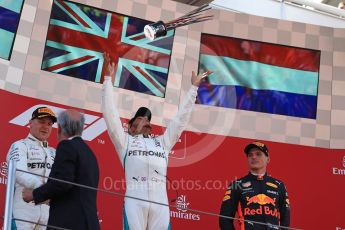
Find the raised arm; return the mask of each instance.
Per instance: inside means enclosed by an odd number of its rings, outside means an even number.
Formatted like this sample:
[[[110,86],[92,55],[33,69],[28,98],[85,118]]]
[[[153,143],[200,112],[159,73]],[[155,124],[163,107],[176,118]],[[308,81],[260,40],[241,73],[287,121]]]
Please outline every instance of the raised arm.
[[[113,94],[113,84],[112,77],[114,76],[115,68],[114,63],[110,63],[110,58],[108,54],[104,54],[105,79],[103,83],[102,94],[102,111],[107,127],[108,133],[114,145],[119,156],[122,162],[123,158],[120,154],[122,154],[125,147],[125,143],[126,135],[123,129],[118,111],[114,105]]]
[[[185,128],[189,120],[196,99],[198,87],[199,87],[202,81],[212,73],[212,71],[207,71],[202,74],[197,76],[193,70],[192,75],[192,80],[191,78],[192,85],[187,94],[186,97],[180,105],[177,113],[173,119],[168,125],[163,135],[163,144],[167,150],[171,150],[175,144],[178,140],[182,132]]]

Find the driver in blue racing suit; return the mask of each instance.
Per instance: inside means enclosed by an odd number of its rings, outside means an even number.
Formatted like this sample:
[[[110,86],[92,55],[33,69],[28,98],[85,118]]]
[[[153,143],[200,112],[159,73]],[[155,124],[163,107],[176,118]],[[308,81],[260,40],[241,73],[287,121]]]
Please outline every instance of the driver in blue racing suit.
[[[246,154],[250,172],[245,176],[235,181],[231,184],[226,192],[221,206],[220,215],[230,217],[230,218],[219,217],[219,226],[221,230],[235,230],[233,218],[234,218],[236,213],[239,215],[241,230],[274,230],[283,229],[279,226],[289,227],[290,223],[290,204],[286,188],[283,182],[268,175],[266,171],[266,167],[270,159],[266,145],[260,142],[256,141],[247,145],[244,150]]]

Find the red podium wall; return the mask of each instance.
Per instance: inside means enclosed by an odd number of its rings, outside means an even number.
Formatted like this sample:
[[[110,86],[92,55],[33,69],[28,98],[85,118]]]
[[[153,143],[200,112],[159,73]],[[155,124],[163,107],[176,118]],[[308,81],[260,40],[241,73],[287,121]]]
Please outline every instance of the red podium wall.
[[[246,159],[242,148],[252,140],[199,133],[187,132],[182,133],[180,141],[175,147],[170,159],[168,173],[168,194],[170,200],[176,199],[176,203],[172,202],[178,208],[171,208],[172,229],[218,229],[218,217],[199,213],[187,210],[185,208],[198,210],[217,214],[226,188],[232,180],[241,177],[247,173]],[[345,184],[345,150],[336,150],[270,142],[265,142],[269,148],[271,160],[268,166],[268,173],[285,182],[289,193],[291,205],[291,226],[303,229],[345,229],[345,222],[343,208],[345,204],[344,194]],[[0,90],[0,101],[3,108],[0,117],[0,168],[0,199],[1,215],[3,215],[4,201],[5,197],[7,164],[5,162],[6,155],[11,143],[18,139],[25,138],[28,132],[25,122],[30,118],[30,109],[39,104],[51,106],[57,111],[68,107],[10,93]],[[89,139],[88,143],[96,154],[100,167],[100,177],[99,188],[118,193],[124,194],[124,174],[114,148],[102,123],[103,122],[101,114],[89,111],[84,111],[89,118],[84,133],[84,138]],[[122,213],[123,197],[99,191],[98,196],[99,217],[102,229],[122,229]],[[56,129],[54,129],[50,139],[50,145],[56,147]],[[158,134],[164,130],[160,127],[154,126],[154,133]]]

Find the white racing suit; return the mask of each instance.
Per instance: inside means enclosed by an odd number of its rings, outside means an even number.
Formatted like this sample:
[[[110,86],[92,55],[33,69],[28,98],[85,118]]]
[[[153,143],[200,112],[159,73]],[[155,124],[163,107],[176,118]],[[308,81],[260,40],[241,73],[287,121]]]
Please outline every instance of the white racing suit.
[[[42,142],[38,140],[30,134],[29,134],[27,138],[14,142],[11,146],[7,156],[7,162],[13,159],[17,161],[16,168],[22,170],[46,176],[49,176],[50,172],[55,156],[55,149],[48,146],[47,142]],[[22,199],[22,191],[24,187],[33,189],[38,187],[45,183],[48,179],[18,171],[16,173],[16,179],[13,206],[13,218],[16,218],[26,220],[37,223],[46,225],[49,217],[49,206],[46,204],[35,205],[33,202],[27,203]],[[30,223],[14,220],[16,221],[12,221],[12,229],[25,230],[30,230],[34,229],[37,230],[46,229],[46,227]]]
[[[168,205],[168,201],[166,187],[166,177],[168,162],[168,154],[178,140],[188,121],[196,98],[198,87],[192,86],[181,105],[177,114],[167,127],[163,135],[145,138],[141,135],[132,136],[125,132],[121,123],[118,111],[114,105],[113,96],[113,88],[110,77],[106,77],[103,87],[102,102],[102,112],[107,125],[109,135],[114,145],[125,172],[126,186],[126,196],[129,196],[161,203]],[[159,230],[170,229],[170,216],[169,207],[165,206],[137,200],[125,197],[123,217],[124,229],[137,230]]]

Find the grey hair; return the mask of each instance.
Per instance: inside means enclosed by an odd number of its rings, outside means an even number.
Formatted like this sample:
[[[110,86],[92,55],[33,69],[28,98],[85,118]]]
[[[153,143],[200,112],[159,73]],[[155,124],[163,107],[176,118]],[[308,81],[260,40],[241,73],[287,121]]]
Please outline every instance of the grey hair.
[[[68,110],[64,110],[58,114],[57,121],[58,124],[60,125],[62,133],[63,133],[67,136],[70,137],[83,134],[82,133],[84,128],[85,119],[84,114],[74,111],[80,114],[80,116],[76,118],[75,116],[73,117],[69,114]]]

